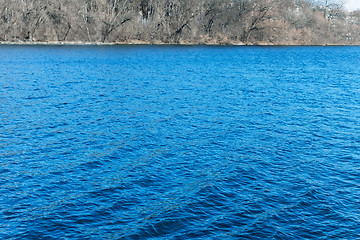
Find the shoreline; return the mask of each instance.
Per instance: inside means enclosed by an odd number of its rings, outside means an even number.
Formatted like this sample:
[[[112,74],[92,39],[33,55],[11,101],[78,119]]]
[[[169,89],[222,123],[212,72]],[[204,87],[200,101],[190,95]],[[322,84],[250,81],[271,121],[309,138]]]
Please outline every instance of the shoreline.
[[[232,42],[192,42],[167,43],[160,41],[153,42],[147,41],[143,41],[135,40],[137,41],[115,42],[93,42],[71,41],[54,41],[40,42],[31,41],[33,42],[21,41],[16,42],[12,41],[0,41],[0,46],[8,45],[19,46],[122,46],[138,46],[142,45],[159,46],[244,46],[248,46],[280,47],[295,47],[328,46],[360,46],[360,44],[333,44],[329,43],[319,44],[290,44],[292,43],[284,44],[278,44],[263,42],[265,43],[254,43]]]

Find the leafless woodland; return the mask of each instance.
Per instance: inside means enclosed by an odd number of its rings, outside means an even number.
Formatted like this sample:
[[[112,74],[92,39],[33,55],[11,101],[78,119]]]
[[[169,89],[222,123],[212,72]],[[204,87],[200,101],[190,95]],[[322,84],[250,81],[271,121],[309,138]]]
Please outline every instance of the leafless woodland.
[[[93,43],[151,43],[160,44],[164,43],[185,44],[267,44],[286,45],[335,44],[360,44],[360,12],[348,12],[342,9],[341,3],[329,0],[320,1],[310,0],[56,0],[0,0],[0,42],[70,42]]]

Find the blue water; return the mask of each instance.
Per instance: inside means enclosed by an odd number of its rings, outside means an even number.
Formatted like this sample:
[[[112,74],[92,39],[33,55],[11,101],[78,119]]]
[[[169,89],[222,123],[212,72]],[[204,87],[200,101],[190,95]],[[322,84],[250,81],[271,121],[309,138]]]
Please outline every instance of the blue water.
[[[0,46],[0,239],[340,239],[358,239],[360,235],[360,47],[258,47],[88,46]]]

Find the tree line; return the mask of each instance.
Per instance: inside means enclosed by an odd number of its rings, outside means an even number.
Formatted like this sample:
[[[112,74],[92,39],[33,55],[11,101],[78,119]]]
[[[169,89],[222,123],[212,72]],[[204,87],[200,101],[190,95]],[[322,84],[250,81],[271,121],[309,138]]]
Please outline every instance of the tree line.
[[[319,44],[360,44],[360,12],[350,12],[343,10],[341,3],[329,0],[318,1],[314,0],[75,0],[0,0],[0,41],[7,42],[53,42],[124,43],[139,42],[159,44],[163,43],[204,44],[296,44],[302,45]]]

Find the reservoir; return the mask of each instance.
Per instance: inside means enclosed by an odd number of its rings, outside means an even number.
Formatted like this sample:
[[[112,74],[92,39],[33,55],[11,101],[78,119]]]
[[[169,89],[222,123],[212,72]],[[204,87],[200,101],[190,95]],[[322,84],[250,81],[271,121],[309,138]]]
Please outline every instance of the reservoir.
[[[360,235],[360,47],[265,47],[197,46],[4,46],[0,47],[0,239],[340,239],[358,239]]]

